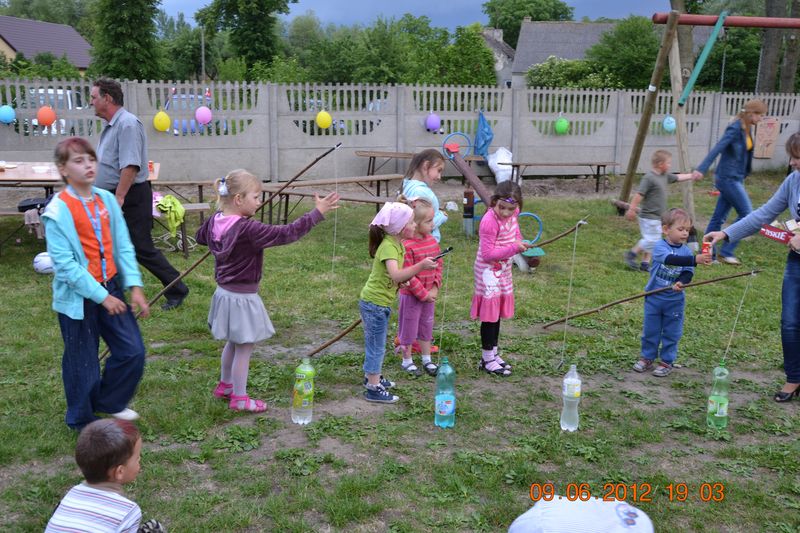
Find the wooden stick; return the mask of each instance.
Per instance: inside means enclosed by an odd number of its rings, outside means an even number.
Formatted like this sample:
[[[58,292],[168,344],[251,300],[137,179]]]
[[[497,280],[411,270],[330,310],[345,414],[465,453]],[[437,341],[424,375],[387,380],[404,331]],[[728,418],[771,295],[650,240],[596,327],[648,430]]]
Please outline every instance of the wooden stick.
[[[340,147],[342,143],[340,142],[335,145],[319,156],[296,174],[267,199],[259,205],[254,214],[262,209],[284,190],[318,162],[332,152]],[[200,258],[185,271],[164,287],[148,302],[148,307],[153,305],[162,296],[197,267],[212,253],[208,249],[204,255]],[[105,350],[101,355],[99,359],[101,361],[108,356],[110,350],[107,346]],[[138,320],[141,315],[140,311],[134,316]]]
[[[541,247],[556,241],[576,231],[578,227],[582,225],[587,224],[586,220],[589,215],[586,215],[573,226],[569,229],[559,234],[552,238],[541,243],[535,243],[536,247]]]
[[[658,293],[671,289],[671,286],[640,293],[632,296],[617,300],[589,310],[567,316],[547,323],[542,326],[545,329],[552,326],[566,321],[570,319],[583,316],[597,312],[613,306],[619,304]],[[755,274],[761,272],[760,268],[752,271],[725,276],[703,281],[688,284],[683,287],[685,289],[726,280]]]
[[[304,357],[310,357],[315,355],[333,344],[345,336],[353,330],[357,326],[363,321],[359,318],[338,334],[336,336],[317,348],[311,351],[304,355]]]

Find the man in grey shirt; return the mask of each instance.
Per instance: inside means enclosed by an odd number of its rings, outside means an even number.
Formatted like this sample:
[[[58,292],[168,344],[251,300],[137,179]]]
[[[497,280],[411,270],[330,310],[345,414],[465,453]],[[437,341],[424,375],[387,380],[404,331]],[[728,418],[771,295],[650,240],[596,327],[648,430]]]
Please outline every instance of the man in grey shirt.
[[[138,262],[155,276],[166,286],[178,277],[179,273],[153,244],[151,233],[153,225],[152,210],[152,192],[148,177],[147,143],[142,122],[123,107],[123,94],[120,84],[114,80],[103,78],[94,81],[91,93],[91,102],[95,109],[95,114],[107,122],[96,149],[98,160],[96,186],[113,192],[123,212],[135,250]],[[161,307],[166,310],[178,307],[188,294],[189,288],[180,280],[165,293],[166,301]]]

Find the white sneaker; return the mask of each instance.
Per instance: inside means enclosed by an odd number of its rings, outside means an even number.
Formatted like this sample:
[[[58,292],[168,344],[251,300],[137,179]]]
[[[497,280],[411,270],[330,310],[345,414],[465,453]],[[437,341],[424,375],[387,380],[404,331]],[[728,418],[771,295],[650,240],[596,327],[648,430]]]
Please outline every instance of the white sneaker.
[[[129,421],[133,421],[140,418],[139,414],[135,411],[129,408],[126,408],[121,411],[116,413],[111,414],[111,416],[117,419]]]
[[[734,256],[724,256],[720,255],[719,260],[725,263],[732,265],[741,265],[741,261],[737,258]]]

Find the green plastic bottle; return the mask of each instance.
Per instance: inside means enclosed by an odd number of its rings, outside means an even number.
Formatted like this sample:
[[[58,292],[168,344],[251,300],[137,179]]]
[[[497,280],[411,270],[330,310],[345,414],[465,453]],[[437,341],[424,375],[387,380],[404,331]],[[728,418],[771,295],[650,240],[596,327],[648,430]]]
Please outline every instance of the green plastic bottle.
[[[723,361],[713,370],[713,379],[711,392],[708,398],[707,409],[707,426],[714,429],[724,429],[728,423],[728,397],[730,381],[730,374]]]
[[[297,424],[304,425],[311,422],[313,415],[314,387],[315,370],[311,364],[309,357],[303,357],[301,364],[295,369],[295,381],[291,411],[291,417],[293,422]]]

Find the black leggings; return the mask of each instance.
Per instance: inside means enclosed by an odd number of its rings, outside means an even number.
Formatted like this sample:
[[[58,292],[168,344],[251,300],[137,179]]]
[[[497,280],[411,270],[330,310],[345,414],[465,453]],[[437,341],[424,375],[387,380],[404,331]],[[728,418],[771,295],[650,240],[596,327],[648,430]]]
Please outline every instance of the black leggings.
[[[500,320],[493,322],[481,322],[480,331],[482,350],[492,350],[498,343],[500,328]]]

